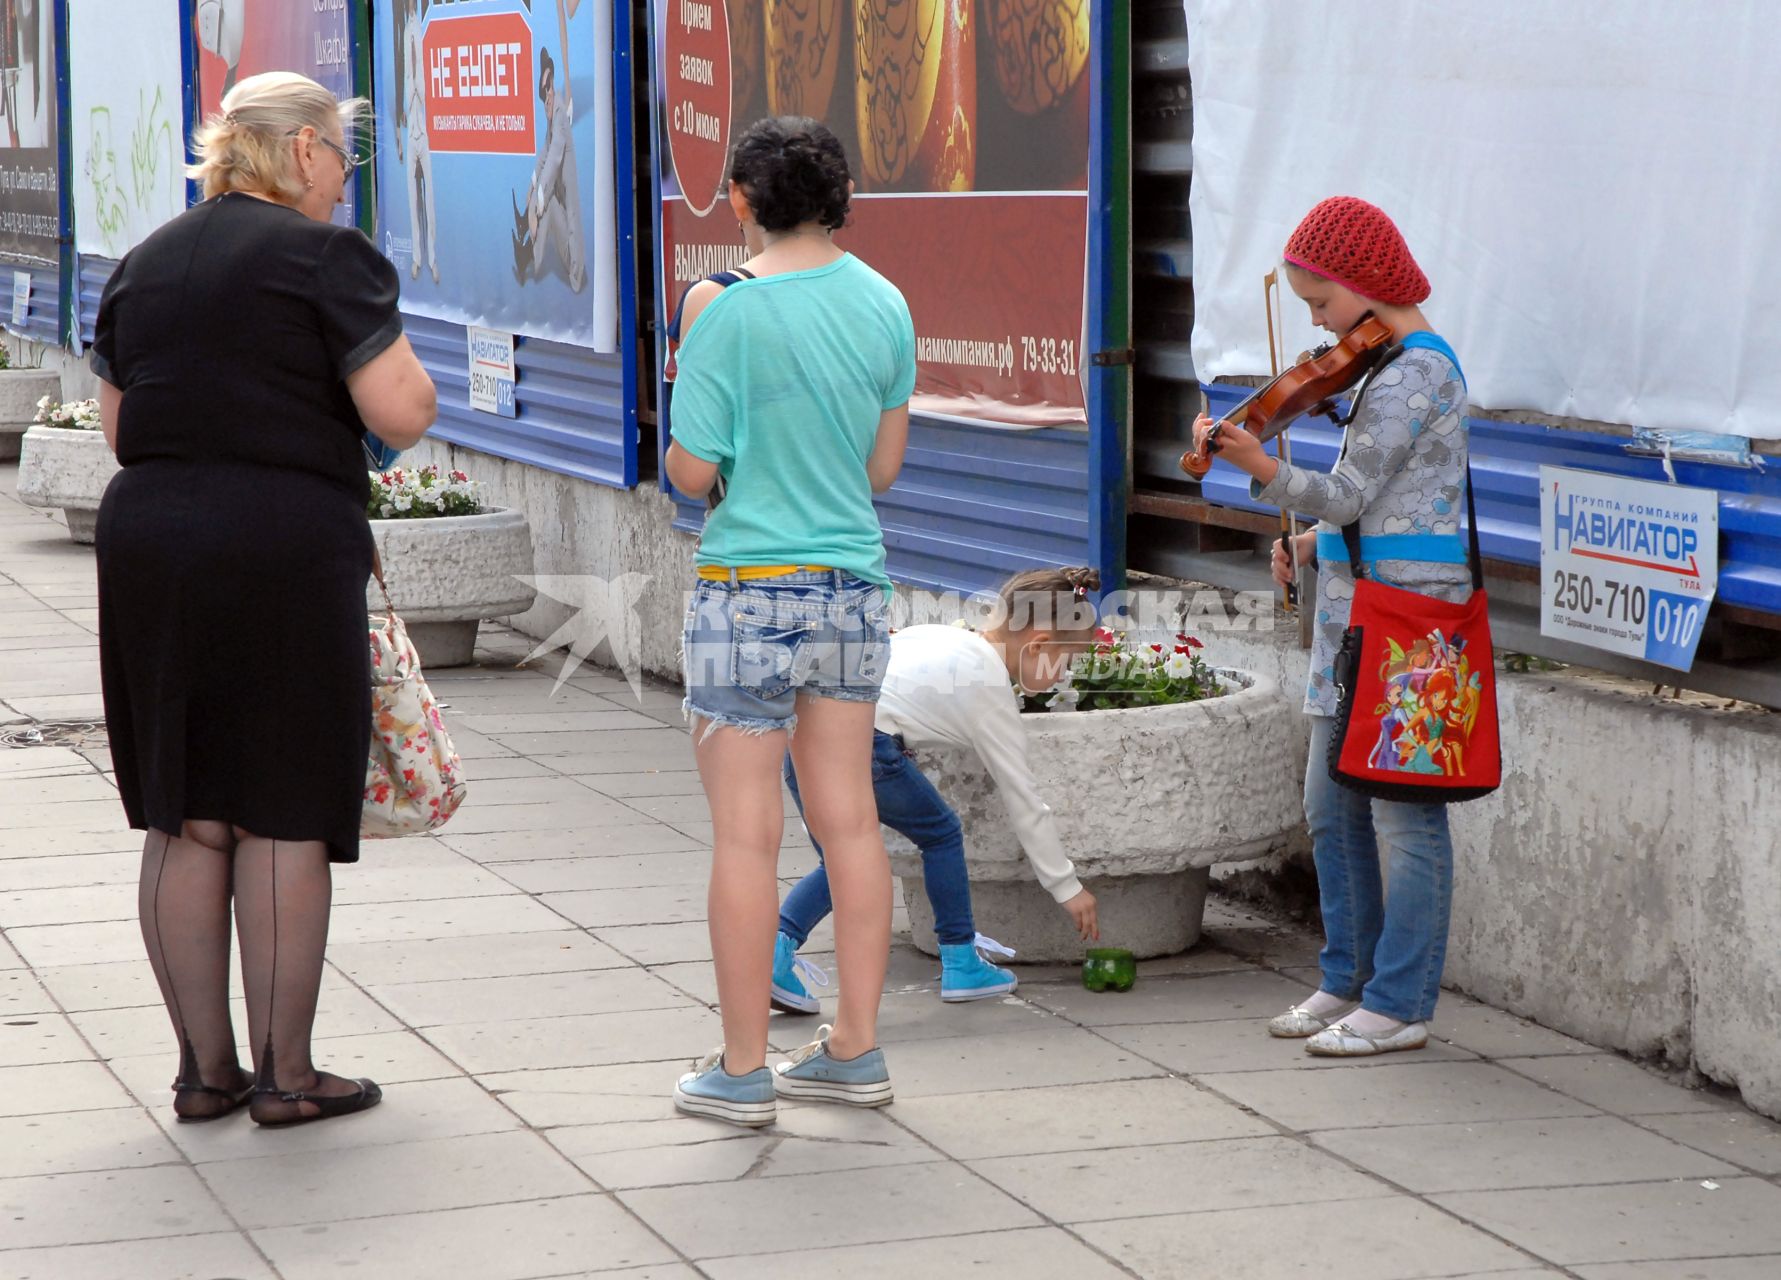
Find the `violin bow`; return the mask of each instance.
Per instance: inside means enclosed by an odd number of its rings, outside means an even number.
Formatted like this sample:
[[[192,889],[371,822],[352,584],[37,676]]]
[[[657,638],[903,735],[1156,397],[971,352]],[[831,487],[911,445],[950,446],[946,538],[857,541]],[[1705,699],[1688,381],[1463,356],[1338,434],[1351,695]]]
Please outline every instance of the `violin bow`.
[[[1268,334],[1271,377],[1279,377],[1279,344],[1277,335],[1275,301],[1279,291],[1278,268],[1269,270],[1263,277],[1264,303]],[[1282,505],[1281,518],[1284,546],[1290,559],[1292,568],[1292,580],[1282,588],[1283,605],[1288,613],[1297,612],[1299,566],[1295,542],[1296,524],[1288,508]],[[1291,456],[1289,434],[1283,422],[1277,437],[1277,455],[1282,464],[1290,464]]]

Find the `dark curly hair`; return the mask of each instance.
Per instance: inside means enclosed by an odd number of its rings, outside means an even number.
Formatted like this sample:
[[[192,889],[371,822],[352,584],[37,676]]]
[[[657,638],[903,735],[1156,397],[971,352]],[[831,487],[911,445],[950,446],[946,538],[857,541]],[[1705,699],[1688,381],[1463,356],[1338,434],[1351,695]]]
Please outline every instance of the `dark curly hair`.
[[[757,223],[768,232],[786,231],[814,220],[831,230],[841,229],[849,218],[850,174],[846,156],[836,136],[821,122],[806,117],[786,116],[762,119],[750,126],[734,144],[728,177],[745,192]]]

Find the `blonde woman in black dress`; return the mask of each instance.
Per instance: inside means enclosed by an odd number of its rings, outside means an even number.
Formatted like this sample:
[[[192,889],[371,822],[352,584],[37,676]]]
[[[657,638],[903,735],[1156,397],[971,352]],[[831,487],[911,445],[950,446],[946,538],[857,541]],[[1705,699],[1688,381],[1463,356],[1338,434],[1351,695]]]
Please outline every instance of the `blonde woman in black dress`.
[[[103,690],[118,785],[131,827],[147,830],[139,900],[142,930],[180,1048],[174,1105],[181,1120],[213,1120],[246,1104],[261,1125],[286,1125],[364,1110],[381,1098],[377,1085],[318,1072],[309,1052],[332,895],[330,862],[355,862],[370,723],[365,587],[373,556],[363,436],[367,428],[397,449],[415,445],[436,416],[435,390],[402,333],[396,274],[360,231],[329,223],[353,169],[350,127],[363,110],[301,75],[274,72],[237,83],[196,140],[205,200],[157,231],[120,263],[102,298],[93,351],[105,434],[123,466],[102,500],[97,533]],[[228,1007],[231,905],[240,939],[254,1074],[241,1069]]]

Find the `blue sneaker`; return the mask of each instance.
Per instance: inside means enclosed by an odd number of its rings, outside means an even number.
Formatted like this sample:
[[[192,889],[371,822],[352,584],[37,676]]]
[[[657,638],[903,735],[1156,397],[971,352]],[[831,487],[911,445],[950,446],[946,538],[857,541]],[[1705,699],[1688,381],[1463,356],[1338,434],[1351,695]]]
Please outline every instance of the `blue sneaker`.
[[[977,934],[971,944],[940,945],[943,966],[941,999],[946,1002],[966,1002],[1009,994],[1016,990],[1019,980],[1010,970],[996,966],[983,957],[982,951],[988,951],[1011,958],[1016,952],[981,934]]]
[[[820,1010],[820,1003],[806,988],[802,979],[807,977],[813,985],[827,989],[830,984],[828,974],[817,965],[797,955],[797,945],[785,932],[779,932],[776,943],[771,990],[771,1006],[784,1012],[796,1014],[817,1014]]]
[[[792,1052],[786,1062],[774,1066],[773,1086],[779,1096],[791,1099],[830,1102],[859,1107],[875,1108],[890,1105],[894,1096],[882,1050],[875,1048],[853,1059],[837,1060],[827,1053],[827,1041],[833,1027],[824,1024],[815,1041]]]
[[[712,1118],[747,1127],[761,1127],[773,1124],[776,1118],[776,1101],[773,1075],[765,1066],[739,1076],[728,1073],[723,1062],[723,1050],[721,1046],[698,1062],[691,1071],[681,1076],[674,1090],[674,1102],[677,1109],[686,1113]]]

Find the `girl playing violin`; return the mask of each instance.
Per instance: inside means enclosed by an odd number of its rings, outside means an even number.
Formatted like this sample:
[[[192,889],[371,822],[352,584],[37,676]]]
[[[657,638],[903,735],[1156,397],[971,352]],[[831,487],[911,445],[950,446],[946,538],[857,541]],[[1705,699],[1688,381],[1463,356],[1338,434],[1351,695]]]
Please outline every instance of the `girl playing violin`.
[[[1384,583],[1450,601],[1464,601],[1472,590],[1460,528],[1467,460],[1465,380],[1451,347],[1432,332],[1419,307],[1431,290],[1398,229],[1383,211],[1355,197],[1332,197],[1312,208],[1285,248],[1286,278],[1316,324],[1340,337],[1371,314],[1391,327],[1394,342],[1364,391],[1334,472],[1326,474],[1278,461],[1246,430],[1223,428],[1202,414],[1193,425],[1196,450],[1211,449],[1250,476],[1252,497],[1320,519],[1316,529],[1273,547],[1272,574],[1284,585],[1292,576],[1295,559],[1317,565],[1317,614],[1305,711],[1314,719],[1304,802],[1312,839],[1326,936],[1320,989],[1268,1024],[1272,1036],[1307,1039],[1307,1051],[1324,1056],[1359,1056],[1424,1047],[1439,991],[1450,920],[1453,854],[1445,806],[1377,801],[1333,782],[1325,762],[1338,702],[1333,666],[1349,616],[1354,584],[1341,527],[1358,521],[1363,571]],[[1390,900],[1382,889],[1381,858],[1389,859]]]

